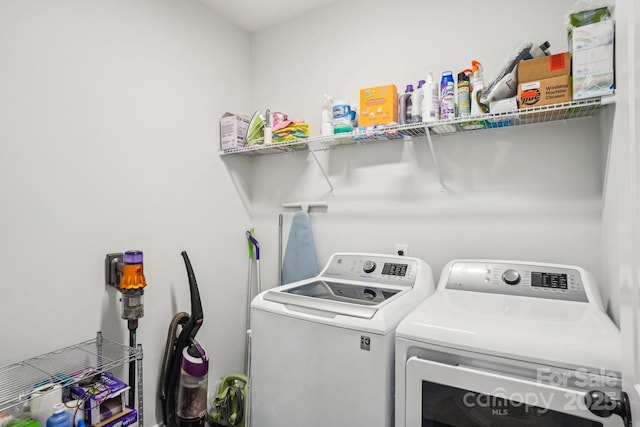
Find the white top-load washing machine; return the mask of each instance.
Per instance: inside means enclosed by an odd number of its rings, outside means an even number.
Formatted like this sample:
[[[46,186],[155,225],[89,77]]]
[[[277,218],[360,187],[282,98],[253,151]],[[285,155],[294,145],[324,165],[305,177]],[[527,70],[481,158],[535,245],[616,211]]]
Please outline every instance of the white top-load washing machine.
[[[393,425],[393,405],[395,329],[402,318],[435,290],[431,266],[418,258],[358,253],[335,253],[317,277],[274,288],[258,295],[251,303],[251,358],[250,387],[251,419],[254,427],[336,427],[345,426],[389,427]]]
[[[604,311],[595,282],[589,273],[576,266],[500,260],[453,260],[443,270],[436,292],[401,322],[396,332],[396,427],[457,426],[624,426],[620,413],[625,411],[621,390],[621,346],[619,330]]]

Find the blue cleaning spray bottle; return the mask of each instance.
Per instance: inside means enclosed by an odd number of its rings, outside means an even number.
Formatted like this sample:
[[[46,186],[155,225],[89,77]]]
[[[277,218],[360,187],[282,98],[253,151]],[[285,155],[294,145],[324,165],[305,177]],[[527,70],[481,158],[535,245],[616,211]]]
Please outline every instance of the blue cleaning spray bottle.
[[[455,85],[452,73],[451,71],[444,71],[442,75],[440,87],[440,116],[442,120],[452,119],[455,118]]]

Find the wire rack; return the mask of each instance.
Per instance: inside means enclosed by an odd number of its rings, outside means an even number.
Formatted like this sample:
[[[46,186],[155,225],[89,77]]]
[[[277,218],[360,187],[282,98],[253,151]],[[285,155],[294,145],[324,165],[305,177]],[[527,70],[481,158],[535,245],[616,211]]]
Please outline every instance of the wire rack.
[[[127,363],[137,358],[139,350],[104,339],[99,331],[96,338],[10,365],[0,367],[0,412],[30,400],[30,395],[34,388],[46,384],[58,384],[63,387],[73,384],[81,380],[110,370]]]
[[[464,132],[495,129],[540,123],[574,119],[593,116],[606,105],[614,102],[613,96],[549,105],[516,110],[502,113],[492,113],[471,117],[463,117],[426,123],[416,123],[401,125],[391,125],[327,136],[320,136],[264,145],[259,144],[227,150],[219,151],[219,155],[228,155],[237,154],[254,156],[283,153],[295,151],[320,151],[330,149],[336,146],[354,144],[365,144],[378,142],[401,141],[411,138],[418,138],[430,135],[449,135]]]

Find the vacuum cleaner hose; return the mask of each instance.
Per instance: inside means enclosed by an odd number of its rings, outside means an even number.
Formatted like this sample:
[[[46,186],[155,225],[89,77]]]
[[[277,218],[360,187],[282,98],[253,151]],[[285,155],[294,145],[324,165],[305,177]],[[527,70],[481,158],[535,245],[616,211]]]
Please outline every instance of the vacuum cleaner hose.
[[[168,332],[166,342],[161,368],[160,389],[160,397],[162,410],[163,422],[165,426],[168,426],[168,404],[173,404],[175,407],[175,403],[167,402],[170,390],[175,387],[175,381],[171,381],[171,376],[167,374],[173,365],[173,358],[176,357],[175,346],[177,329],[179,325],[184,326],[190,318],[189,314],[185,312],[179,312],[173,316]],[[174,382],[174,384],[170,384],[167,382]]]

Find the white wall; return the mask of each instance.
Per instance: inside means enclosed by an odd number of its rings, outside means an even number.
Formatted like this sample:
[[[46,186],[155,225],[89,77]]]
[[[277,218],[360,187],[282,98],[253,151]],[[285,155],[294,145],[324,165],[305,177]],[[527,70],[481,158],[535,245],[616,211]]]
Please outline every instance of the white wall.
[[[138,340],[144,347],[145,423],[156,424],[157,379],[169,322],[176,311],[190,311],[187,278],[180,252],[187,249],[199,282],[206,318],[198,337],[212,357],[211,377],[242,370],[247,249],[243,234],[249,219],[236,189],[218,155],[218,118],[228,109],[244,109],[249,103],[249,36],[218,17],[197,0],[131,1],[36,0],[20,2],[0,2],[0,195],[0,249],[1,293],[0,366],[94,337],[102,329],[107,338],[128,343],[125,320],[121,320],[116,291],[105,288],[103,266],[106,253],[140,248],[145,254],[145,317],[139,321]]]
[[[638,48],[640,44],[640,10],[634,0],[617,0],[616,5],[616,67],[617,101],[610,147],[603,216],[603,245],[605,282],[611,287],[613,315],[621,327],[622,347],[622,370],[623,386],[630,399],[632,413],[636,415],[640,412],[640,362],[638,356],[640,352],[640,321],[638,307],[640,284],[638,267],[640,263],[639,203],[638,190],[640,184],[638,164],[640,157],[637,145],[640,98],[637,92],[640,75]]]
[[[409,243],[409,254],[426,259],[433,267],[436,278],[447,260],[462,257],[507,258],[582,265],[601,280],[601,209],[603,157],[600,121],[589,119],[433,138],[446,191],[441,193],[428,146],[424,140],[341,147],[317,154],[336,190],[333,196],[312,157],[304,152],[248,160],[254,173],[249,200],[257,232],[267,237],[263,252],[265,284],[277,283],[277,219],[281,203],[302,200],[329,200],[328,210],[312,210],[311,216],[320,265],[335,251],[392,252],[395,243]],[[483,64],[487,83],[521,42],[550,40],[553,53],[567,50],[564,14],[573,0],[536,2],[535,10],[527,10],[519,1],[465,1],[454,5],[444,2],[353,0],[328,6],[283,25],[257,33],[252,38],[252,72],[255,108],[284,112],[294,119],[307,119],[313,136],[319,133],[323,94],[357,101],[360,88],[394,83],[402,93],[407,83],[417,84],[430,69],[438,80],[443,70],[462,71],[475,58]],[[284,238],[286,242],[293,209],[285,212]]]

